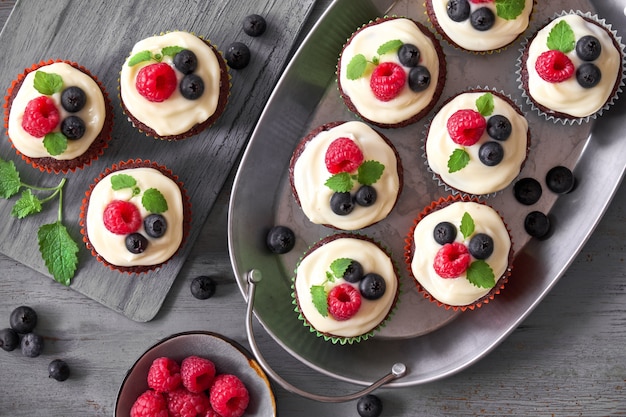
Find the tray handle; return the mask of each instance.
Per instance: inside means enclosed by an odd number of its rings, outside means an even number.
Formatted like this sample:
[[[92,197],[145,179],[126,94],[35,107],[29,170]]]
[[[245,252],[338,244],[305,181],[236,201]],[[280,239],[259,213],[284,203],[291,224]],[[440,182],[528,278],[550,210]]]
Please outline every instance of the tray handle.
[[[252,321],[254,301],[256,286],[262,279],[262,275],[259,270],[253,269],[246,274],[248,286],[247,296],[246,325],[246,332],[251,349],[258,362],[265,372],[269,375],[281,386],[288,391],[309,399],[321,402],[336,403],[351,401],[359,398],[371,392],[385,384],[393,380],[406,375],[407,369],[403,363],[396,363],[392,366],[391,371],[367,387],[359,391],[350,394],[338,396],[325,396],[307,392],[292,385],[276,373],[265,360],[259,349],[253,334]]]

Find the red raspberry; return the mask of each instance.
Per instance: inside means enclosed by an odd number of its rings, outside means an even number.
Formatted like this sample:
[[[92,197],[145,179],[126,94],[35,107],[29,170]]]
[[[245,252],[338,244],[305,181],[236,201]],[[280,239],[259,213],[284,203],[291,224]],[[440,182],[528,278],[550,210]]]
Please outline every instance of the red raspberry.
[[[161,102],[167,99],[173,94],[177,87],[178,83],[175,72],[170,65],[163,63],[156,63],[141,68],[137,75],[136,82],[136,87],[140,95],[152,102]]]
[[[22,127],[27,133],[34,137],[40,138],[53,131],[58,125],[60,121],[60,115],[53,100],[47,96],[40,96],[29,101],[26,106],[22,121]]]
[[[138,397],[131,408],[130,413],[130,417],[169,417],[167,403],[163,395],[152,390],[147,390]]]
[[[190,392],[186,389],[182,387],[167,394],[167,406],[171,417],[186,417],[209,416],[211,415],[206,413],[212,408],[208,396],[204,393],[194,393]]]
[[[247,388],[237,376],[229,374],[221,374],[216,377],[213,385],[210,391],[210,403],[213,409],[222,417],[239,417],[244,414],[249,402],[249,394]]]
[[[180,367],[182,382],[183,386],[191,392],[198,393],[209,389],[211,386],[215,377],[216,370],[213,362],[207,359],[196,356],[190,356],[183,360]]]
[[[470,264],[471,258],[468,250],[466,246],[459,242],[454,242],[452,243],[448,243],[442,246],[437,253],[434,260],[434,268],[436,273],[443,278],[454,278],[458,277],[466,271]]]
[[[470,146],[476,144],[484,132],[487,124],[485,118],[477,111],[469,109],[462,109],[455,112],[447,121],[447,130],[452,140],[456,143],[463,146]]]
[[[370,78],[370,87],[377,99],[386,102],[391,100],[399,95],[406,82],[406,74],[403,68],[399,65],[393,62],[384,62],[376,66]]]
[[[573,76],[575,72],[575,67],[569,57],[562,52],[557,50],[551,50],[542,53],[537,59],[535,64],[535,68],[539,76],[544,80],[551,83],[558,83],[566,80]]]
[[[180,387],[181,383],[181,379],[180,368],[178,364],[175,360],[165,357],[160,357],[153,361],[149,369],[147,378],[148,386],[158,392],[170,392]]]
[[[142,224],[142,218],[139,209],[131,202],[120,200],[115,200],[106,205],[103,215],[103,221],[106,229],[115,234],[128,234],[136,232]]]
[[[335,174],[343,172],[349,173],[355,171],[360,165],[363,162],[364,158],[362,151],[354,141],[346,137],[340,137],[332,142],[328,148],[325,155],[325,163],[328,170],[331,174]]]
[[[359,290],[346,282],[332,288],[328,295],[327,299],[329,312],[335,319],[341,321],[349,319],[357,313],[361,305],[361,296]]]

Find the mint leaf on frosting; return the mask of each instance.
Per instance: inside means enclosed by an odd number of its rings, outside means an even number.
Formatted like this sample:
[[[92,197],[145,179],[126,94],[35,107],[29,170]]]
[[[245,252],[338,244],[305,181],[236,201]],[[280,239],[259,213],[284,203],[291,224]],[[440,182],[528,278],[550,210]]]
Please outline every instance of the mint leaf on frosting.
[[[469,282],[475,286],[481,288],[491,288],[495,286],[495,276],[491,267],[483,260],[477,260],[472,262],[466,272],[466,276]]]
[[[341,172],[330,177],[325,183],[325,185],[335,192],[347,192],[351,190],[353,186],[353,182],[350,174],[345,172]]]
[[[328,310],[327,293],[324,285],[313,285],[310,289],[310,293],[312,298],[312,302],[319,313],[324,317],[328,317]]]
[[[36,71],[34,77],[34,87],[39,93],[49,96],[53,94],[61,91],[63,87],[63,82],[62,78],[58,74],[52,73],[47,73],[43,71]]]
[[[485,93],[479,97],[476,101],[476,106],[479,113],[484,117],[490,116],[493,112],[494,108],[494,101],[492,93]]]
[[[131,176],[127,174],[116,174],[111,176],[111,185],[113,190],[120,190],[126,188],[133,188],[136,184],[136,180]]]
[[[131,57],[128,63],[128,65],[132,67],[133,66],[138,64],[142,62],[148,61],[152,59],[152,55],[150,51],[146,50],[137,53]]]
[[[570,25],[566,21],[562,20],[555,25],[550,31],[547,40],[547,47],[551,50],[558,50],[564,53],[568,53],[574,49],[576,42],[575,35]]]
[[[152,213],[161,213],[167,211],[168,207],[167,202],[165,198],[161,192],[155,188],[150,188],[145,191],[142,197],[142,204],[145,209]]]
[[[403,44],[404,43],[400,40],[395,39],[397,40],[394,40],[388,41],[379,46],[377,53],[378,55],[382,55],[388,53],[397,51]]]
[[[473,219],[469,213],[467,212],[466,211],[462,217],[461,223],[460,230],[464,237],[466,239],[474,233],[475,228],[475,224]]]
[[[453,151],[450,157],[447,164],[449,173],[453,173],[458,171],[462,169],[467,166],[470,160],[469,154],[462,148],[458,148]]]
[[[525,0],[496,0],[496,15],[506,20],[513,20],[517,18],[523,11],[525,7]]]
[[[357,175],[357,180],[360,184],[365,185],[371,185],[378,181],[382,175],[384,170],[385,166],[377,161],[372,160],[368,160],[363,162],[358,168]]]
[[[330,268],[334,277],[338,278],[342,278],[348,268],[352,262],[352,260],[348,258],[338,258],[331,263]]]
[[[63,153],[67,148],[68,139],[62,133],[58,132],[54,132],[46,134],[43,140],[43,144],[48,153],[53,156],[59,155]]]
[[[364,55],[358,54],[353,57],[348,64],[346,77],[350,80],[355,80],[361,77],[365,71],[368,63]]]
[[[185,48],[178,46],[167,46],[162,49],[161,54],[164,56],[168,56],[173,57],[178,53],[185,49]]]

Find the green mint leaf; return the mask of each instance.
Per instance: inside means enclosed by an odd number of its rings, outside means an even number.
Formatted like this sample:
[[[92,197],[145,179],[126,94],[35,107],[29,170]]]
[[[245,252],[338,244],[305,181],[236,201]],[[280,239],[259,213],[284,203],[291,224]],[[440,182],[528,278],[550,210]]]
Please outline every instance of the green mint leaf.
[[[142,197],[142,204],[145,209],[152,213],[162,213],[168,210],[167,202],[165,198],[161,192],[155,188],[150,188],[145,191]]]
[[[523,11],[525,7],[525,0],[496,0],[496,15],[506,20],[513,20],[517,18]]]
[[[384,165],[376,161],[372,160],[368,160],[363,162],[358,168],[357,175],[357,180],[360,184],[367,185],[371,185],[378,181],[382,175],[384,169]]]
[[[379,65],[380,61],[378,56],[374,56],[372,59],[372,63],[375,65]]]
[[[334,277],[338,278],[342,278],[348,268],[352,262],[352,260],[348,258],[338,258],[331,263],[330,268]]]
[[[112,176],[111,177],[111,183],[112,189],[117,191],[126,188],[131,188],[136,186],[136,180],[131,176],[127,174],[117,174]]]
[[[382,55],[388,53],[397,51],[403,44],[404,43],[400,40],[395,39],[397,40],[393,40],[386,42],[380,46],[379,47],[377,51],[377,55]]]
[[[46,149],[50,155],[54,156],[62,154],[67,148],[68,139],[62,133],[58,132],[55,132],[46,134],[43,140],[43,144]]]
[[[59,220],[51,224],[42,225],[38,231],[38,240],[40,252],[48,270],[56,281],[66,286],[70,285],[71,278],[73,277],[77,267],[78,261],[77,253],[79,249],[75,241],[72,239],[64,225]]]
[[[7,199],[18,193],[21,187],[21,182],[20,178],[19,173],[16,169],[13,161],[5,161],[0,158],[0,197]]]
[[[325,276],[326,274],[326,282],[334,282],[335,280],[335,278],[331,271],[326,271]]]
[[[12,209],[11,215],[20,219],[30,215],[39,213],[42,209],[42,205],[41,201],[38,197],[34,195],[30,189],[27,189],[22,192],[20,199],[17,200]]]
[[[327,294],[324,285],[315,285],[310,288],[310,292],[312,297],[312,301],[315,307],[320,314],[324,317],[328,317],[328,309]]]
[[[348,64],[346,77],[350,80],[355,80],[361,77],[364,73],[366,69],[368,63],[364,55],[360,54],[354,56]]]
[[[495,286],[495,277],[492,268],[483,260],[477,260],[472,262],[466,272],[466,276],[469,282],[475,286],[481,288],[491,288]]]
[[[185,49],[185,48],[177,46],[167,46],[169,47],[165,47],[161,50],[161,54],[164,56],[168,56],[173,57],[180,52]]]
[[[335,192],[347,192],[351,190],[353,186],[353,182],[350,175],[346,172],[342,172],[334,175],[329,178],[325,183],[325,185]]]
[[[131,57],[128,63],[128,66],[133,66],[138,64],[142,62],[148,61],[152,59],[152,55],[150,51],[146,50],[137,53]]]
[[[46,95],[51,95],[62,90],[63,86],[63,81],[61,77],[57,74],[52,73],[48,73],[41,71],[37,71],[34,76],[34,88],[40,93]]]
[[[469,213],[465,212],[463,216],[462,217],[460,229],[465,239],[466,239],[474,233],[475,228],[475,224],[473,219]]]
[[[547,45],[550,50],[558,50],[564,53],[567,53],[573,50],[576,42],[574,33],[571,27],[566,21],[562,20],[553,27],[550,32],[547,39]]]
[[[467,166],[470,160],[469,154],[462,148],[459,148],[454,150],[449,159],[447,164],[449,173],[457,172]]]
[[[490,116],[493,112],[494,108],[494,101],[492,93],[485,93],[479,97],[476,101],[476,106],[479,113],[484,117]]]

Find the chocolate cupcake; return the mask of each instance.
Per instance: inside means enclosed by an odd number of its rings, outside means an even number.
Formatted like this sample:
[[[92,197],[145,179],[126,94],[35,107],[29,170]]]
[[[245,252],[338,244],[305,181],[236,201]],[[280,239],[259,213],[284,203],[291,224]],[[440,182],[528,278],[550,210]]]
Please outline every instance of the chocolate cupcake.
[[[520,87],[527,102],[537,113],[547,119],[565,124],[582,123],[599,116],[611,106],[622,88],[624,72],[624,47],[616,33],[608,23],[594,15],[577,11],[559,13],[527,39],[521,50],[521,55],[518,61],[518,71]]]
[[[398,17],[384,17],[372,21],[355,31],[348,40],[341,51],[337,67],[337,81],[340,94],[347,107],[365,121],[382,128],[400,128],[419,121],[434,107],[442,92],[446,77],[446,63],[444,54],[438,40],[423,24],[408,18]]]
[[[74,62],[63,60],[49,60],[35,64],[28,68],[13,81],[6,94],[4,118],[7,135],[12,146],[24,161],[43,172],[65,173],[74,171],[90,164],[100,156],[108,146],[113,122],[113,111],[108,95],[104,87],[90,71]]]
[[[124,63],[120,75],[120,97],[122,109],[132,124],[147,135],[161,140],[180,140],[196,135],[216,122],[224,111],[228,100],[230,88],[230,77],[226,63],[222,55],[215,46],[208,41],[188,32],[175,31],[144,39],[137,43]]]
[[[347,344],[355,343],[368,339],[389,319],[398,301],[399,293],[399,283],[398,272],[388,252],[378,243],[363,234],[339,233],[322,239],[313,245],[303,256],[296,269],[293,285],[293,303],[300,319],[316,335],[334,343]]]
[[[80,214],[80,224],[84,242],[95,258],[111,269],[127,273],[142,273],[157,269],[174,256],[182,246],[189,233],[191,220],[191,204],[183,185],[169,169],[156,163],[137,159],[121,162],[105,170],[89,187],[82,202]]]
[[[406,238],[405,261],[410,275],[414,278],[418,290],[428,299],[447,309],[464,311],[468,309],[472,310],[490,302],[504,287],[511,273],[513,257],[513,248],[510,233],[503,219],[493,208],[472,198],[457,196],[451,196],[434,201],[418,215]]]
[[[302,139],[296,148],[290,161],[289,176],[293,195],[307,217],[311,222],[342,230],[358,230],[385,219],[394,207],[401,192],[403,183],[403,171],[400,158],[395,148],[385,136],[360,121],[339,121],[322,125],[314,129]]]
[[[486,88],[477,87],[448,98],[427,126],[424,136],[424,156],[429,169],[433,174],[433,178],[448,190],[474,196],[486,196],[491,195],[507,187],[518,175],[526,160],[530,143],[530,132],[526,118],[513,100],[502,92]]]

